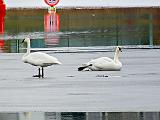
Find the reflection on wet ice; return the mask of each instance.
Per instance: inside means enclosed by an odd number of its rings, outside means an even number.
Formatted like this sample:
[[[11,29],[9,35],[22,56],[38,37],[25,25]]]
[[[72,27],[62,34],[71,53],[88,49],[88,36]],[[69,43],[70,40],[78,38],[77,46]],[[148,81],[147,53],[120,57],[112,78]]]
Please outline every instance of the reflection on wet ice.
[[[0,120],[159,120],[160,118],[160,113],[158,112],[22,112],[20,113],[0,113]]]

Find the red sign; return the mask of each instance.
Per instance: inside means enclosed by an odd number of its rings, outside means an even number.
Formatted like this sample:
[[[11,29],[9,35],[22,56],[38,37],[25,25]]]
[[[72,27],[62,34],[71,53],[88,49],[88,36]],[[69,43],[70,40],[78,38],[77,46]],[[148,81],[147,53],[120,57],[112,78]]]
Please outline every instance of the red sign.
[[[54,5],[58,4],[59,0],[44,0],[46,4],[48,4],[50,6],[56,6]]]
[[[44,19],[44,29],[46,33],[45,38],[45,44],[48,45],[57,45],[59,42],[59,35],[55,33],[60,31],[60,15],[54,12],[54,13],[49,14],[51,13],[49,13],[45,14]],[[49,33],[53,33],[54,34],[49,34]]]
[[[49,14],[49,13],[45,15],[44,18],[44,27],[45,25],[44,29],[45,27],[45,32],[59,32],[60,28],[60,15],[56,13]]]

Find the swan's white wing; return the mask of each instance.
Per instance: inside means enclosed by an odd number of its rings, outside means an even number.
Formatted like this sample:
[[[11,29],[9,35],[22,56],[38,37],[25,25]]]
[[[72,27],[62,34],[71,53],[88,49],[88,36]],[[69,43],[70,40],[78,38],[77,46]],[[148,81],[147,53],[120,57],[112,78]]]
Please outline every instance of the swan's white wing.
[[[102,57],[100,58],[94,59],[88,62],[91,64],[98,63],[110,62],[112,62],[114,61],[110,58],[106,57]]]
[[[82,64],[84,68],[85,67],[88,68],[92,70],[103,70],[107,68],[108,66],[109,68],[112,63],[113,65],[113,60],[111,58],[105,57],[99,57],[101,58],[94,59],[88,62],[89,63]]]
[[[113,62],[113,59],[112,59],[108,57],[102,57],[100,58],[107,62]]]
[[[103,70],[108,67],[110,67],[111,64],[113,64],[113,60],[110,58],[106,57],[103,57],[95,59],[91,61],[90,60],[90,64],[92,64],[92,68],[98,70]]]
[[[58,59],[45,53],[39,52],[33,52],[35,53],[30,53],[30,54],[25,57],[27,58],[25,58],[27,63],[29,63],[33,65],[40,66],[46,65],[46,66],[54,64],[61,64],[58,60]]]

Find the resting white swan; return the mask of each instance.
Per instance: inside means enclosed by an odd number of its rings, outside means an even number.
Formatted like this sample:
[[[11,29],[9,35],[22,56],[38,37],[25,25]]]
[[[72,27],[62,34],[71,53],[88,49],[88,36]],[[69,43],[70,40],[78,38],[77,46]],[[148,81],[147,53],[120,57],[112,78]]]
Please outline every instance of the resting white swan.
[[[111,58],[106,57],[102,57],[95,59],[92,60],[87,63],[83,64],[81,68],[80,66],[78,69],[78,71],[81,71],[85,69],[85,68],[89,68],[90,70],[97,71],[117,71],[121,70],[122,66],[122,64],[119,60],[119,52],[122,52],[120,47],[116,47],[116,49],[113,61]]]
[[[34,66],[37,66],[39,71],[38,75],[34,75],[33,77],[40,77],[38,78],[42,77],[43,79],[44,75],[44,71],[43,68],[49,66],[53,65],[54,64],[61,64],[61,62],[59,62],[57,58],[51,56],[45,53],[40,52],[36,52],[30,53],[30,40],[29,38],[25,38],[22,42],[23,44],[23,42],[27,42],[27,52],[23,55],[22,60],[24,63],[28,63]],[[42,75],[41,72],[40,67],[41,69],[42,67]]]

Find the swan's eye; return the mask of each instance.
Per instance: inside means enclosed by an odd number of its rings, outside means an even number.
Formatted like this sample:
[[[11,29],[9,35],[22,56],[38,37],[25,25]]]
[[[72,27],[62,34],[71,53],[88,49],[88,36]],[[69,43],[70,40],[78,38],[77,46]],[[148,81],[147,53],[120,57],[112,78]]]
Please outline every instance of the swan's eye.
[[[119,51],[122,51],[120,47],[119,46]]]

